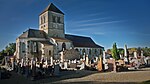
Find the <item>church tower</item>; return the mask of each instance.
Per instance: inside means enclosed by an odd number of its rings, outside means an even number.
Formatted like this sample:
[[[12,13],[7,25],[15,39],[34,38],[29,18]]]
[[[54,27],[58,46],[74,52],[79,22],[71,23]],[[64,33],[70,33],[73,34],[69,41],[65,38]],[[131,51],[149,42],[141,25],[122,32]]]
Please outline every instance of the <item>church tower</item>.
[[[59,37],[64,38],[65,36],[64,31],[65,33],[64,26],[64,13],[59,10],[52,2],[51,4],[49,4],[47,8],[40,14],[39,19],[39,28],[40,30],[44,30],[48,35],[50,37]]]

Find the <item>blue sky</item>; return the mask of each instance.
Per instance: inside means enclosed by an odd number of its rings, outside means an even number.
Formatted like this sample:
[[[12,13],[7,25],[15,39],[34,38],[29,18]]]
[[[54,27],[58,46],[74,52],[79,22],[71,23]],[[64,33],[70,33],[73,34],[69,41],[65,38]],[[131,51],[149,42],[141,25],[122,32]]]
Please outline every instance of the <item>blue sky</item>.
[[[125,43],[126,44],[130,47],[146,47],[144,46],[150,47],[150,0],[0,0],[0,30],[1,28],[0,35],[0,50],[4,49],[7,44],[11,42],[15,42],[16,38],[25,31],[29,28],[38,29],[38,17],[39,15],[48,5],[51,1],[53,3],[65,13],[65,27],[66,33],[78,35],[89,36],[98,44],[105,47],[105,49],[110,48],[111,48],[113,43],[116,42],[118,47],[123,47]]]

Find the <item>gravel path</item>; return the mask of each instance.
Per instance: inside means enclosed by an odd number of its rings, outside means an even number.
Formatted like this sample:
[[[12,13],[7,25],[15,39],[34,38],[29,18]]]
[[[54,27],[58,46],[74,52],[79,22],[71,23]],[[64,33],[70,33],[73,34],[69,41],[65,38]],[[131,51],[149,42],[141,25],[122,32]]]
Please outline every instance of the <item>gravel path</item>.
[[[150,68],[144,68],[139,71],[135,71],[121,72],[116,72],[118,73],[112,72],[106,72],[102,73],[95,71],[65,71],[61,72],[60,76],[58,77],[51,77],[47,78],[34,81],[31,81],[30,78],[27,78],[21,75],[19,75],[16,73],[12,73],[12,74],[11,78],[7,79],[4,79],[0,80],[0,84],[11,84],[9,83],[16,84],[50,84],[52,83],[57,84],[55,83],[60,84],[90,84],[117,84],[115,83],[122,84],[130,84],[139,83],[141,82],[150,80]]]

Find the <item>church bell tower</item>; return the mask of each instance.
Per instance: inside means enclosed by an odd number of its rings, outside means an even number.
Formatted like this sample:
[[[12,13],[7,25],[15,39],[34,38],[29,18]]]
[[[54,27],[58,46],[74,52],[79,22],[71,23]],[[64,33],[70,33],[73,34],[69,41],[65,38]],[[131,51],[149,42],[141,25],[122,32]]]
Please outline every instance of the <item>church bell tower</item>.
[[[64,31],[65,33],[64,26],[64,13],[59,10],[52,2],[51,4],[49,4],[47,8],[40,14],[39,19],[39,29],[42,30],[43,30],[47,33],[49,37],[56,37],[65,38],[65,36]]]

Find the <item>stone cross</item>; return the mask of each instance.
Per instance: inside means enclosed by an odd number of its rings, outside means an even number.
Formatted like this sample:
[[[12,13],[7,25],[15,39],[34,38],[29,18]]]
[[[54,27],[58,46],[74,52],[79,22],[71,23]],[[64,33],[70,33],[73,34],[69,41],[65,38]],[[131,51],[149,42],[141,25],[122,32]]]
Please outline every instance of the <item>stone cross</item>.
[[[64,62],[64,69],[65,69],[69,68],[67,66],[67,62]]]
[[[88,66],[89,60],[88,55],[86,55],[86,59],[85,62],[86,66]]]
[[[134,56],[137,60],[137,53],[138,52],[134,51]]]
[[[53,57],[51,57],[51,65],[53,65]]]
[[[141,51],[141,57],[143,57],[143,51]]]

